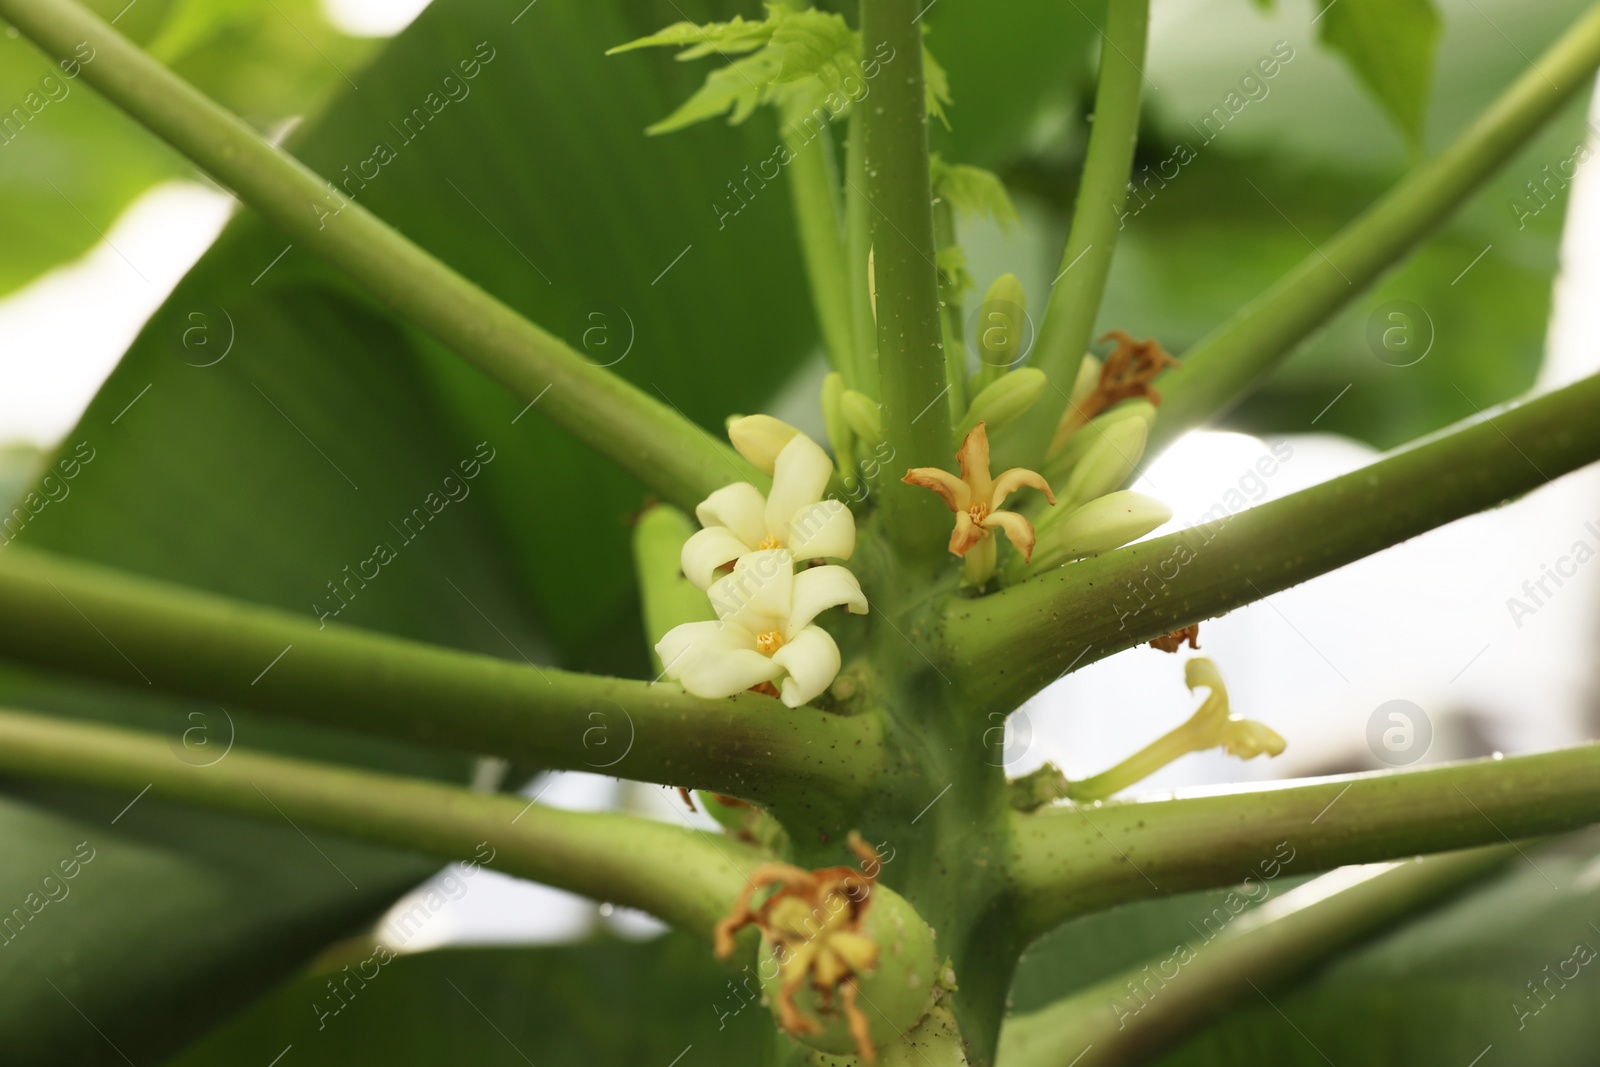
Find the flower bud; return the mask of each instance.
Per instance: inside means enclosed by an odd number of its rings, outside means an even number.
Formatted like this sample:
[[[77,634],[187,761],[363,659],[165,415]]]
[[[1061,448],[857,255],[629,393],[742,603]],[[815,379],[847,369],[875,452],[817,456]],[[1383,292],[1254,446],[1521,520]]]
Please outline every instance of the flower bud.
[[[972,382],[973,393],[980,394],[1020,361],[1024,354],[1023,345],[1027,328],[1026,296],[1021,283],[1014,274],[1007,273],[996,279],[987,292],[980,306],[976,340],[979,368]]]
[[[1152,531],[1171,519],[1172,509],[1159,500],[1133,491],[1119,491],[1098,497],[1079,507],[1059,521],[1040,527],[1033,558],[1033,568],[1048,567],[1118,548]]]
[[[1059,495],[1061,503],[1069,509],[1119,489],[1138,464],[1143,454],[1149,428],[1142,418],[1127,418],[1113,423],[1096,436],[1097,440],[1089,447],[1083,458],[1072,470]]]
[[[1047,460],[1042,472],[1055,484],[1063,484],[1088,452],[1101,441],[1107,430],[1114,424],[1129,419],[1138,419],[1145,424],[1147,434],[1155,419],[1156,408],[1146,400],[1137,400],[1119,406],[1098,416],[1075,434]]]
[[[796,428],[768,415],[757,415],[729,418],[727,425],[728,437],[736,450],[756,467],[769,475],[773,473],[778,454],[799,432]]]
[[[1063,411],[1046,452],[1047,461],[1061,452],[1090,418],[1093,395],[1099,384],[1103,363],[1091,354],[1083,356],[1066,406]]]
[[[1044,372],[1035,368],[1021,368],[1010,373],[1005,374],[988,386],[975,398],[955,432],[955,441],[961,442],[979,421],[985,422],[989,431],[994,431],[1014,420],[1030,408],[1042,393],[1048,381]]]
[[[1070,407],[1080,406],[1094,391],[1098,385],[1103,365],[1101,360],[1091,353],[1084,356],[1080,364],[1074,384],[1069,396]]]
[[[977,338],[980,357],[984,363],[999,368],[1010,368],[1021,356],[1026,320],[1026,296],[1021,282],[1014,274],[1006,273],[997,278],[986,293],[981,309],[982,315]]]
[[[836,468],[848,483],[853,473],[855,436],[845,415],[843,397],[846,391],[842,376],[836,371],[825,376],[821,391],[821,404],[826,434],[834,453]]]
[[[880,405],[870,397],[858,391],[846,390],[841,397],[843,415],[849,426],[860,439],[870,448],[874,448],[884,440]]]

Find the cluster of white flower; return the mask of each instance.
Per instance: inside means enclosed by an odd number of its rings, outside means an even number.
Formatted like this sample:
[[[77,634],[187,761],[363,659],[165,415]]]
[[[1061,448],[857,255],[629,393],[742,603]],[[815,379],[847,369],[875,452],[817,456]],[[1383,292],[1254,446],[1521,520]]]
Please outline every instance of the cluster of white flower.
[[[729,438],[741,455],[774,478],[770,495],[743,481],[720,488],[695,509],[702,528],[687,540],[680,555],[684,575],[707,594],[718,619],[675,626],[655,646],[668,676],[696,696],[720,699],[754,687],[777,685],[782,701],[791,708],[804,705],[824,692],[839,672],[842,657],[832,637],[812,621],[824,610],[840,605],[859,615],[869,609],[854,573],[838,564],[812,565],[796,574],[796,564],[827,558],[846,560],[853,554],[856,534],[853,514],[841,501],[823,498],[834,464],[821,447],[797,429],[768,416],[750,416],[730,423]],[[731,574],[717,575],[731,563]]]

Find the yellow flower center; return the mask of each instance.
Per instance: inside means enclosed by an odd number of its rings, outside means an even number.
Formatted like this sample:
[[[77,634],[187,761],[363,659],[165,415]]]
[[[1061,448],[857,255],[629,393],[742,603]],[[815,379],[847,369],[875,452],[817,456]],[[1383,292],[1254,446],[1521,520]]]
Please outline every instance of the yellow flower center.
[[[760,550],[769,550],[782,548],[783,546],[780,540],[776,536],[769,535],[758,542],[756,548]]]
[[[975,501],[968,506],[967,511],[972,521],[976,524],[981,525],[988,516],[990,510],[988,504]]]
[[[785,644],[784,639],[780,631],[769,631],[756,636],[756,650],[764,656],[770,657]]]

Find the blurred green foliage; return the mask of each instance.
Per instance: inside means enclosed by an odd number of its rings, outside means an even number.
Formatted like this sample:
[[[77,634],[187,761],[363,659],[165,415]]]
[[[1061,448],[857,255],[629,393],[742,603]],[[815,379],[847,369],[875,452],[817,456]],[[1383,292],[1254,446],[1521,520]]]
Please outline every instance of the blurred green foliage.
[[[186,161],[146,133],[77,78],[72,78],[9,29],[0,42],[0,295],[19,287],[44,271],[80,255],[101,238],[128,203],[156,182],[195,175]],[[279,131],[287,120],[315,111],[336,87],[348,87],[340,71],[358,70],[377,43],[349,37],[331,27],[318,0],[145,0],[94,0],[88,5],[108,19],[123,11],[116,26],[203,90],[265,132]]]

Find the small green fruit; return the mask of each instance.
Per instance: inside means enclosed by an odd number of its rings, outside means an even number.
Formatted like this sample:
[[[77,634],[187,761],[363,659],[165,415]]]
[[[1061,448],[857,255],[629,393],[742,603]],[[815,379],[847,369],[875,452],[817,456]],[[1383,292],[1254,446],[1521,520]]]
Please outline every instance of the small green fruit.
[[[938,971],[933,932],[904,898],[881,884],[875,884],[859,931],[878,945],[876,963],[869,971],[857,975],[859,1008],[868,1021],[869,1033],[875,1047],[897,1040],[926,1014],[935,994]],[[806,1016],[822,1024],[820,1032],[794,1036],[811,1047],[839,1055],[858,1051],[845,1016],[842,991],[834,990],[826,997],[808,984],[793,997],[796,1007]],[[780,994],[781,978],[773,946],[763,938],[760,978],[769,1002],[776,1003]],[[818,937],[828,937],[827,916],[818,915]]]

